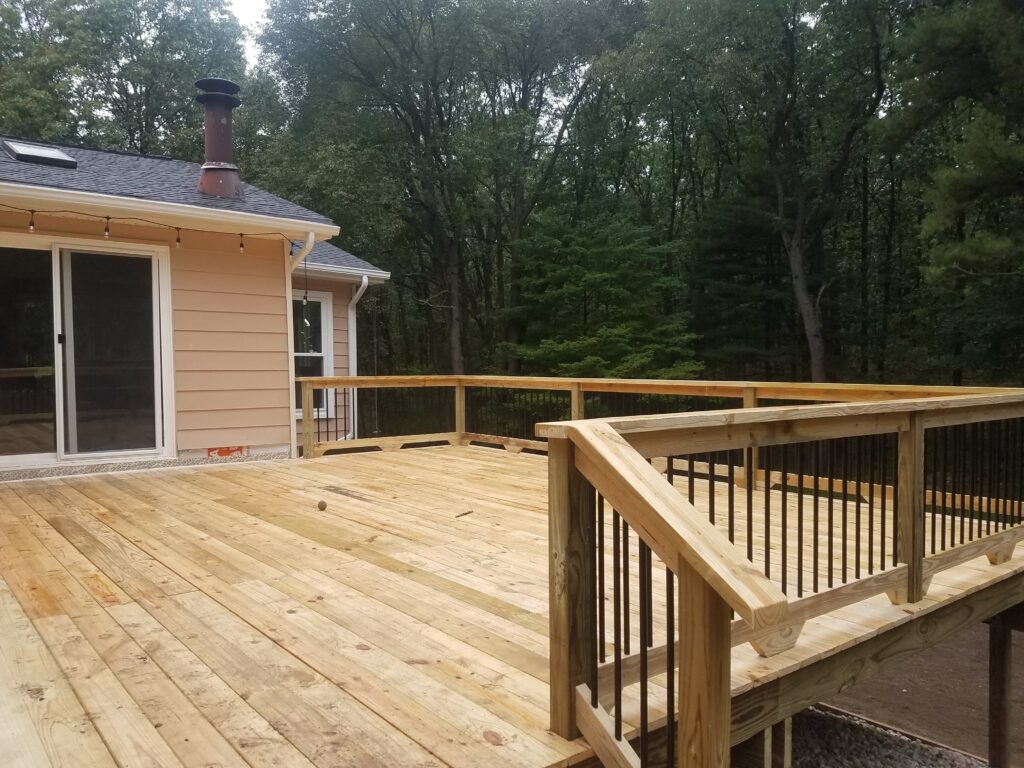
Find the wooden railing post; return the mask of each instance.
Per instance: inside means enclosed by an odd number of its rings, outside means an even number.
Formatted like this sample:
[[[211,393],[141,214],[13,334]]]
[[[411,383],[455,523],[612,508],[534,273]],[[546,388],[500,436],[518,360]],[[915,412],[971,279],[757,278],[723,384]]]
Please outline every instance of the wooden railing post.
[[[454,388],[454,410],[455,418],[454,431],[460,435],[467,433],[466,424],[466,386],[460,382]]]
[[[680,665],[679,669],[678,768],[727,768],[729,764],[731,728],[731,612],[729,606],[685,559],[679,558],[679,621]]]
[[[550,729],[562,738],[573,739],[579,735],[575,713],[575,687],[584,681],[596,662],[595,532],[594,489],[575,467],[574,447],[570,439],[556,438],[548,442],[549,492],[549,525]]]
[[[897,479],[898,519],[897,552],[899,562],[908,564],[907,587],[888,593],[893,603],[915,603],[923,599],[926,589],[923,574],[925,541],[924,532],[924,429],[923,412],[908,413],[906,423],[898,434],[898,475]]]
[[[750,487],[756,489],[757,485],[756,479],[758,468],[758,461],[757,446],[752,446],[748,456],[747,451],[744,451],[744,482],[751,484]],[[756,409],[758,405],[757,387],[745,387],[743,394],[742,408],[746,409]]]
[[[572,384],[570,392],[571,401],[570,406],[570,420],[577,420],[585,418],[584,413],[584,394],[580,383],[576,382]]]
[[[314,443],[314,411],[313,382],[305,381],[301,383],[302,423],[303,430],[302,439],[303,458],[312,458],[313,447]]]

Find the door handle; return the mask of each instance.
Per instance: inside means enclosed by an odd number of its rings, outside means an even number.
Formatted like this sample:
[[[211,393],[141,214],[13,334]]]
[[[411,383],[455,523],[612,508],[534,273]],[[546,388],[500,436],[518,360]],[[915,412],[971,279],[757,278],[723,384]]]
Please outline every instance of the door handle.
[[[58,333],[57,336],[57,343],[60,344],[64,344],[65,342],[65,334],[63,333]]]

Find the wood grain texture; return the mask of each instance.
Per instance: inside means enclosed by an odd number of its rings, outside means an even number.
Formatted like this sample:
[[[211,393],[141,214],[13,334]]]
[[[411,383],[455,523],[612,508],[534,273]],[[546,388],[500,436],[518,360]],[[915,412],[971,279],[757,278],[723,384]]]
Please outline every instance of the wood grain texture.
[[[143,471],[0,484],[0,595],[6,586],[2,647],[8,683],[0,687],[0,709],[6,714],[0,744],[16,743],[20,751],[3,765],[146,765],[146,754],[162,755],[167,765],[237,765],[231,751],[253,768],[432,767],[518,766],[529,768],[570,765],[594,756],[586,740],[564,740],[549,730],[549,531],[546,457],[471,446],[443,446],[318,458]],[[762,659],[746,644],[732,647],[729,685],[738,713],[764,691],[752,717],[768,728],[784,710],[918,652],[912,638],[936,639],[947,630],[943,610],[968,605],[949,632],[1023,601],[1024,590],[1012,586],[1024,571],[1020,546],[1008,562],[990,566],[984,554],[935,573],[927,597],[913,606],[893,607],[883,595],[862,598],[807,620],[795,648]],[[651,723],[664,723],[664,662],[651,680]],[[634,685],[624,700],[624,736],[635,739],[640,713]],[[870,644],[895,632],[909,639],[886,651]],[[629,579],[636,595],[639,571],[634,545]],[[665,599],[663,579],[655,579],[655,606]],[[655,614],[655,637],[665,638],[664,616]],[[30,698],[38,686],[45,690],[42,702]]]
[[[576,465],[663,561],[673,563],[682,556],[754,629],[783,624],[788,601],[782,591],[753,566],[727,538],[701,515],[610,427],[601,423],[575,429],[572,434],[577,453]]]
[[[678,732],[678,768],[722,768],[728,765],[731,728],[730,723],[731,698],[730,675],[730,612],[727,604],[685,559],[679,558],[679,616],[688,618],[680,622],[679,703]]]

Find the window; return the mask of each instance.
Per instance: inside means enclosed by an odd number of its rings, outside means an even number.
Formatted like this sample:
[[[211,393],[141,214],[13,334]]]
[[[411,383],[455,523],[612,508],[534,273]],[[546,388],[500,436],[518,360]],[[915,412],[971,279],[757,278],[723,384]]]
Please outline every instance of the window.
[[[303,292],[299,291],[293,293],[293,333],[296,377],[333,375],[333,320],[332,297],[330,293],[309,291],[305,301]],[[314,410],[317,418],[324,418],[330,415],[331,403],[324,401],[324,390],[315,390],[314,395]],[[295,383],[295,408],[301,416],[301,388]]]
[[[11,140],[4,140],[4,146],[10,156],[20,161],[67,168],[77,168],[77,161],[62,151],[56,148]]]

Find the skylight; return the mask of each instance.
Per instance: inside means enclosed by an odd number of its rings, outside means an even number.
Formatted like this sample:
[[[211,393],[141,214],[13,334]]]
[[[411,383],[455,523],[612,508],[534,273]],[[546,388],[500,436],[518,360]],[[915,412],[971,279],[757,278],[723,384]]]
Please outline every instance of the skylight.
[[[15,159],[20,161],[67,168],[77,168],[77,160],[58,149],[14,140],[4,140],[3,145],[9,155]]]

